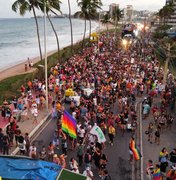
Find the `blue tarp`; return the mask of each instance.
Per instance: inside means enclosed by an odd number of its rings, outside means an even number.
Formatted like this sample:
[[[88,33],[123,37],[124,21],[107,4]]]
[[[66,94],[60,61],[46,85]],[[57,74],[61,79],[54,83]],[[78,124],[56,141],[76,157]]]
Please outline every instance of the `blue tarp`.
[[[26,158],[16,157],[18,158],[10,157],[0,157],[0,175],[2,178],[11,179],[21,179],[48,180],[55,180],[62,168],[62,167],[53,163],[39,160],[35,160]]]

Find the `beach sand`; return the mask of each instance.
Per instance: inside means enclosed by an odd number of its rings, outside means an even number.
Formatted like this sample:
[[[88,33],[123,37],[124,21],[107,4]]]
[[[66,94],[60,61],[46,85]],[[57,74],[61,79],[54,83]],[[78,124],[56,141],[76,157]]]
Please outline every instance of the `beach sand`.
[[[30,73],[36,70],[37,69],[33,68],[29,69],[29,66],[28,66],[28,70],[29,71],[25,71],[25,63],[27,63],[27,65],[29,65],[29,64],[27,59],[26,62],[24,62],[21,63],[9,68],[4,70],[0,72],[0,81],[1,81],[9,77],[10,77],[23,74],[28,73]],[[40,61],[40,57],[37,57],[29,60],[33,62],[33,64],[34,64]],[[106,26],[100,25],[100,30],[97,31],[104,31],[106,28]],[[47,56],[48,55],[49,56],[57,52],[57,50],[52,51],[48,52]],[[109,29],[112,29],[114,26],[110,24],[109,27]]]
[[[9,77],[10,77],[23,74],[30,73],[36,70],[37,69],[33,68],[29,69],[29,65],[28,60],[25,61],[27,62],[23,62],[14,66],[4,70],[0,72],[0,81],[1,81]],[[40,61],[40,57],[35,57],[37,58],[30,59],[28,59],[34,63],[32,64],[34,64]],[[49,56],[57,52],[57,50],[53,50],[55,51],[48,52],[47,56],[48,55]],[[25,63],[28,65],[28,69],[26,72],[25,69]]]

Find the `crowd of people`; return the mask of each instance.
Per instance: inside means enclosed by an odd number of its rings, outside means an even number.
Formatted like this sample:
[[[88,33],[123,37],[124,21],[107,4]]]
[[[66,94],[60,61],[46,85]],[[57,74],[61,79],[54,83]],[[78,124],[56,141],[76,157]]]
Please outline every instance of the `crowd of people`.
[[[148,179],[150,180],[154,179],[152,180],[162,179],[162,177],[164,177],[168,180],[175,180],[176,178],[176,149],[173,149],[169,154],[166,148],[164,147],[159,154],[159,161],[156,165],[155,163],[155,168],[152,160],[148,160],[148,162],[146,172]]]
[[[48,147],[43,146],[41,151],[38,153],[35,144],[31,143],[27,133],[23,136],[17,122],[20,121],[27,121],[30,113],[34,124],[38,123],[37,119],[39,112],[44,108],[46,99],[45,94],[46,89],[45,82],[37,79],[28,82],[26,87],[21,85],[21,96],[19,100],[15,97],[12,102],[13,108],[5,100],[1,109],[1,114],[4,120],[11,122],[6,129],[6,133],[0,132],[0,149],[4,154],[8,154],[9,147],[13,145],[15,137],[16,144],[20,150],[20,154],[29,156],[33,158],[37,157],[43,160],[48,160],[67,168],[76,173],[80,173],[80,167],[84,167],[83,174],[93,179],[94,175],[91,167],[96,167],[97,172],[102,179],[106,180],[110,179],[107,168],[108,158],[104,151],[107,143],[99,143],[96,137],[89,132],[95,124],[99,126],[108,139],[111,146],[115,145],[113,140],[116,135],[116,131],[120,129],[122,137],[127,130],[131,131],[134,136],[138,124],[135,103],[137,98],[143,98],[143,108],[142,112],[144,121],[152,110],[153,115],[153,119],[150,123],[146,132],[149,142],[153,143],[153,133],[155,136],[155,143],[160,144],[160,135],[166,128],[170,128],[174,119],[168,112],[174,111],[175,97],[175,80],[171,73],[168,74],[167,85],[163,81],[163,73],[158,61],[154,54],[154,50],[149,43],[150,35],[146,33],[142,35],[144,37],[134,41],[131,47],[124,48],[117,45],[114,33],[102,34],[100,40],[102,43],[98,49],[96,43],[84,49],[82,53],[75,55],[61,65],[59,63],[50,69],[50,75],[48,79],[49,98],[49,105],[52,109],[52,118],[57,120],[57,128]],[[65,93],[68,89],[72,89],[80,98],[79,103],[74,98],[70,99],[70,108],[67,109],[77,122],[77,138],[75,139],[69,137],[62,129],[62,116],[64,108],[65,98],[64,100]],[[74,151],[76,151],[76,156],[71,158],[67,165],[66,161],[68,146]],[[156,97],[160,97],[161,101],[159,105],[153,102]],[[57,148],[62,150],[62,154],[59,155],[55,153]],[[85,92],[86,87],[92,90],[90,94]],[[162,169],[163,165],[160,158],[160,165],[155,166]],[[152,166],[152,160],[149,160],[149,167]],[[130,157],[130,162],[134,159]]]

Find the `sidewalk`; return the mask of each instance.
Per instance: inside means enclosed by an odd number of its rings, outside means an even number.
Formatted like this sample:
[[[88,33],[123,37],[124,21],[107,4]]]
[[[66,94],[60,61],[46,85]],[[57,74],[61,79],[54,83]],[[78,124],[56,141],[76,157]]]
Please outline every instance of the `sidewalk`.
[[[45,110],[39,111],[38,122],[37,124],[33,124],[33,121],[31,113],[29,113],[29,120],[27,120],[23,122],[17,122],[17,126],[18,125],[20,130],[22,131],[22,135],[26,134],[24,133],[29,133],[29,137],[33,136],[33,135],[40,127],[48,118],[50,114],[51,110],[49,108],[48,112]],[[1,114],[0,116],[0,126],[3,130],[3,133],[5,133],[7,125],[9,124],[8,122],[3,120]],[[14,144],[12,148],[10,149],[9,150],[9,154],[14,155],[18,152],[18,148],[16,148],[15,140],[14,139]]]
[[[162,131],[160,137],[160,144],[158,145],[154,142],[155,136],[153,132],[153,137],[152,139],[153,141],[151,145],[149,141],[148,140],[148,135],[145,134],[146,129],[147,131],[148,125],[151,121],[154,125],[154,120],[153,115],[151,110],[149,116],[145,119],[141,119],[142,121],[142,137],[143,153],[142,151],[143,159],[143,174],[144,180],[147,179],[146,174],[147,161],[149,160],[149,159],[153,161],[153,164],[157,164],[159,161],[159,154],[164,146],[165,147],[166,147],[169,154],[175,147],[176,145],[176,140],[175,136],[176,132],[176,122],[174,119],[171,129],[169,129],[167,128]],[[161,97],[155,97],[153,103],[154,106],[156,104],[159,105],[161,99],[159,98]],[[154,127],[154,131],[155,133],[155,129]]]

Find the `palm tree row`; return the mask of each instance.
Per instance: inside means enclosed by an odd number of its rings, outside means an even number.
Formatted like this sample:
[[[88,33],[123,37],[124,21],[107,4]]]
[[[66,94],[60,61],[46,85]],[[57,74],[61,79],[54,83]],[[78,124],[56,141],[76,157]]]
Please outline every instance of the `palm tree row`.
[[[58,36],[53,24],[50,18],[49,13],[50,12],[56,14],[59,12],[61,12],[60,7],[61,1],[59,0],[16,0],[12,5],[12,10],[15,12],[20,12],[18,13],[22,16],[24,16],[26,12],[31,12],[32,10],[33,15],[34,15],[37,33],[38,44],[39,46],[40,59],[42,60],[42,54],[40,38],[38,21],[37,18],[36,13],[36,9],[37,9],[42,12],[44,12],[44,6],[46,6],[46,14],[49,21],[53,30],[55,35],[58,48],[58,58],[60,58],[59,51],[60,51],[59,42]],[[97,16],[97,9],[101,8],[102,5],[101,0],[77,0],[77,3],[80,8],[80,11],[76,13],[81,17],[84,18],[85,22],[84,33],[83,38],[83,42],[82,47],[84,47],[84,44],[86,32],[86,21],[89,20],[90,28],[90,32],[89,32],[91,35],[91,20],[96,18]],[[72,26],[71,13],[71,9],[70,0],[68,0],[69,18],[71,33],[71,53],[73,53],[73,33]]]
[[[17,0],[13,3],[12,8],[12,10],[15,12],[19,11],[19,12],[21,16],[25,15],[26,12],[30,12],[32,11],[34,16],[36,25],[37,33],[38,44],[39,46],[40,60],[42,60],[42,54],[40,38],[38,22],[36,14],[35,9],[39,9],[40,11],[44,12],[44,6],[46,6],[46,13],[53,30],[55,34],[58,48],[58,57],[59,55],[59,50],[60,50],[59,46],[59,42],[57,34],[53,24],[48,14],[50,12],[55,13],[54,10],[56,10],[60,12],[60,0],[26,0]]]
[[[89,33],[89,37],[91,34],[91,21],[92,19],[96,19],[97,17],[97,9],[101,9],[102,4],[101,0],[77,0],[78,7],[80,7],[80,11],[77,12],[76,11],[75,16],[77,16],[84,19],[84,31],[82,45],[82,50],[84,47],[84,43],[86,34],[87,24],[86,24],[88,19],[89,20],[89,24],[90,28]]]

